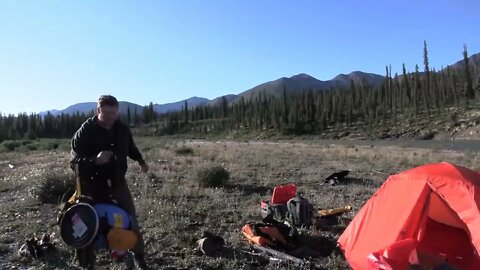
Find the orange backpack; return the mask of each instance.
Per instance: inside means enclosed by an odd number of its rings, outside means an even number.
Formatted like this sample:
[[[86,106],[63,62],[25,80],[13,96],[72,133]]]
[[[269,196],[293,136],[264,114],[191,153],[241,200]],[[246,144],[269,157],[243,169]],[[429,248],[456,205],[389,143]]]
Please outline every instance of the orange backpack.
[[[262,246],[276,247],[279,246],[287,246],[288,242],[286,238],[282,232],[274,225],[258,224],[252,224],[248,223],[242,228],[242,232],[250,243],[255,244]]]

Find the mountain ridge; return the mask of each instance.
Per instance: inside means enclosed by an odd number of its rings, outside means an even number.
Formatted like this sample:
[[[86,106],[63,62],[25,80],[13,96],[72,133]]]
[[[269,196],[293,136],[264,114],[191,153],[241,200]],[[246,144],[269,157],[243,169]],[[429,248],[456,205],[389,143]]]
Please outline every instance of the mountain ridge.
[[[320,91],[338,87],[349,87],[351,81],[358,83],[366,82],[373,86],[379,86],[383,81],[385,77],[381,75],[359,71],[353,71],[347,74],[339,74],[332,79],[323,81],[305,73],[301,73],[288,77],[283,77],[270,81],[259,84],[238,94],[228,94],[220,96],[211,100],[206,98],[194,96],[186,99],[189,109],[199,106],[214,106],[220,104],[225,96],[229,104],[236,102],[242,97],[247,99],[258,93],[264,92],[269,95],[278,96],[282,95],[285,87],[288,93],[306,91],[311,90],[316,91]],[[95,109],[97,103],[93,102],[84,102],[74,104],[62,110],[54,109],[46,111],[40,112],[40,115],[44,115],[48,112],[54,115],[59,115],[62,113],[72,114],[77,112],[82,113],[87,113]],[[177,111],[183,109],[186,100],[162,104],[154,104],[154,110],[158,113],[165,113],[171,111]],[[125,101],[120,102],[121,113],[126,113],[128,107],[133,114],[135,107],[140,113],[143,109],[143,106],[133,103]],[[458,69],[463,69],[464,63],[462,59],[448,66],[451,68]],[[469,61],[480,63],[480,52],[469,56]]]

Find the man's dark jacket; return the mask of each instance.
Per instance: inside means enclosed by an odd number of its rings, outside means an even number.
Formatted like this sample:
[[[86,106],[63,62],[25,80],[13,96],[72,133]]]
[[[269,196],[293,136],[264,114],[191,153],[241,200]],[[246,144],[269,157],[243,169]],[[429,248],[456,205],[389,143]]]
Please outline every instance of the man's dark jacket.
[[[97,115],[85,121],[73,137],[71,142],[72,152],[71,166],[73,167],[75,163],[79,164],[81,178],[83,183],[82,188],[84,195],[96,197],[103,197],[105,192],[114,187],[118,181],[125,181],[125,176],[127,169],[127,156],[143,165],[145,162],[134,142],[129,128],[119,120],[116,121],[112,128],[108,130],[99,125]],[[102,151],[111,151],[115,154],[110,161],[104,165],[95,165],[96,156]],[[106,179],[110,179],[112,186],[107,186]]]

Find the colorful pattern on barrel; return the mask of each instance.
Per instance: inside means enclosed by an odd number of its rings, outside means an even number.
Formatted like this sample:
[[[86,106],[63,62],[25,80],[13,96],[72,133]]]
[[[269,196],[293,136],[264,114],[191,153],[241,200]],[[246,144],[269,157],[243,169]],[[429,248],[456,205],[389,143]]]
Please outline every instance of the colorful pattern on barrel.
[[[105,217],[109,225],[113,228],[130,229],[131,227],[131,221],[130,217],[126,211],[117,206],[113,204],[95,204],[93,206],[97,212],[100,219]]]

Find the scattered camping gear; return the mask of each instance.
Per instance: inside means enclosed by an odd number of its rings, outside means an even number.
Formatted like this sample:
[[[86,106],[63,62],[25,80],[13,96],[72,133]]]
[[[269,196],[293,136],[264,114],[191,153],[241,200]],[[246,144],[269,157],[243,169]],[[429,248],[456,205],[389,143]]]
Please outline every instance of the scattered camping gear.
[[[242,228],[242,232],[250,243],[257,244],[263,246],[275,247],[290,248],[295,245],[296,237],[297,239],[298,234],[295,228],[289,227],[288,225],[280,223],[271,224],[257,223],[248,223]]]
[[[469,270],[480,269],[480,213],[478,208],[480,204],[480,174],[470,169],[448,163],[442,162],[418,167],[389,177],[385,182],[361,209],[338,240],[339,245],[351,267],[355,270],[366,269],[406,269],[411,265],[419,265],[434,268],[439,264],[445,262],[456,268]]]
[[[302,260],[277,250],[271,248],[277,248],[290,249],[296,245],[298,233],[295,228],[290,227],[285,224],[277,223],[275,225],[262,223],[252,224],[248,223],[242,228],[242,232],[247,238],[247,239],[254,249],[266,255],[270,258],[270,261],[294,263],[294,265],[299,266],[303,264]]]
[[[279,222],[282,222],[286,220],[287,216],[288,209],[286,203],[280,204],[273,204],[265,203],[267,204],[262,204],[261,210],[262,218],[263,219],[267,221],[271,221],[271,220]]]
[[[287,202],[297,194],[297,188],[295,184],[287,184],[289,185],[279,186],[275,187],[273,191],[271,200],[271,204],[282,204]]]
[[[224,247],[225,243],[224,239],[221,237],[213,234],[207,231],[206,231],[202,234],[202,238],[196,242],[198,246],[198,250],[204,254],[204,255],[211,256],[213,255]]]
[[[312,222],[313,206],[304,198],[298,195],[297,194],[297,188],[295,184],[288,184],[290,185],[279,186],[275,187],[270,202],[266,201],[261,201],[261,211],[264,222],[271,223],[279,222],[282,223],[287,221],[292,225],[298,227],[309,227]]]
[[[117,228],[126,229],[131,227],[131,222],[128,213],[124,210],[117,206],[113,204],[94,204],[94,209],[98,214],[99,218],[105,218],[106,224],[110,227]]]
[[[314,217],[326,217],[328,216],[341,214],[350,211],[352,208],[352,206],[346,206],[344,207],[336,208],[319,210],[314,213]]]
[[[87,247],[93,242],[97,235],[99,227],[99,218],[97,213],[93,207],[88,203],[80,202],[81,196],[81,183],[79,169],[79,164],[75,164],[76,186],[76,192],[68,202],[64,204],[59,215],[60,236],[67,245],[77,249],[82,249]]]
[[[288,210],[287,215],[287,219],[291,225],[299,228],[304,227],[310,227],[312,223],[313,207],[308,201],[308,200],[300,196],[295,197],[290,199],[287,203],[287,208]]]
[[[36,259],[43,257],[48,253],[56,251],[56,247],[55,242],[52,241],[52,235],[44,234],[40,240],[36,237],[26,240],[25,244],[23,244],[19,250],[19,255],[24,256],[30,256]]]
[[[292,263],[296,266],[302,266],[304,263],[304,261],[300,259],[282,252],[263,246],[255,244],[253,244],[252,247],[257,250],[269,256],[272,256],[277,259],[281,262],[283,262],[288,263],[286,262]]]
[[[242,232],[252,246],[254,248],[267,256],[271,262],[283,263],[287,262],[296,266],[305,266],[305,261],[282,252],[288,250],[297,252],[302,250],[301,254],[307,253],[310,248],[306,237],[300,237],[297,228],[308,227],[312,225],[315,217],[323,221],[347,211],[351,210],[351,206],[331,209],[317,210],[315,211],[313,205],[306,199],[297,193],[297,188],[295,184],[274,187],[271,201],[261,200],[261,212],[264,223],[248,223],[242,228]],[[305,241],[303,244],[300,239]],[[332,250],[334,245],[332,243]]]
[[[74,195],[65,203],[61,206],[61,210],[57,218],[60,228],[60,234],[63,241],[69,246],[76,249],[77,257],[82,267],[90,267],[95,258],[94,250],[110,249],[112,258],[120,258],[126,256],[126,250],[134,248],[138,240],[137,234],[131,230],[132,226],[132,220],[128,213],[114,203],[95,203],[87,197],[82,196],[78,164],[75,164],[76,184],[77,186]]]
[[[353,208],[350,206],[345,206],[343,207],[335,208],[318,210],[314,212],[314,222],[315,228],[324,231],[338,231],[339,229],[343,232],[344,227],[339,223],[350,223],[350,218],[341,217],[339,216],[351,210]],[[340,227],[337,226],[340,225]]]
[[[93,248],[97,250],[104,249],[130,249],[134,247],[137,241],[137,236],[133,231],[129,230],[131,226],[130,218],[124,210],[113,204],[96,204],[92,205],[84,203],[77,203],[70,207],[63,216],[60,223],[60,234],[63,241],[69,246],[78,249],[85,248],[93,243]]]
[[[291,198],[295,197],[297,192],[297,188],[295,184],[287,184],[289,185],[278,186],[274,188],[270,202],[266,201],[261,201],[261,208],[262,218],[266,220],[273,220],[278,222],[282,222],[286,220],[286,216],[288,211],[287,207],[287,203]]]
[[[324,181],[324,183],[328,183],[333,186],[336,185],[345,180],[345,179],[348,175],[350,172],[350,170],[342,170],[344,171],[339,171],[334,173],[327,177]]]
[[[287,241],[282,233],[276,227],[263,224],[246,224],[242,229],[242,233],[246,236],[248,241],[251,243],[263,246],[269,246],[274,247],[287,244]]]
[[[131,227],[131,220],[126,211],[113,204],[94,204],[93,206],[99,216],[100,222],[100,227],[96,242],[95,243],[95,249],[104,249],[106,248],[116,250],[132,249],[136,244],[137,240],[137,236],[133,231],[129,230]]]
[[[113,250],[124,250],[133,249],[135,246],[138,240],[137,234],[131,230],[122,229],[116,228],[111,228],[108,232],[106,237],[107,241],[106,240],[107,244],[106,248]]]
[[[94,208],[90,205],[85,203],[77,203],[69,208],[65,213],[60,223],[60,235],[65,244],[76,249],[81,249],[90,245],[97,236],[99,225],[99,220],[98,215]]]

